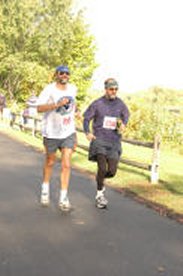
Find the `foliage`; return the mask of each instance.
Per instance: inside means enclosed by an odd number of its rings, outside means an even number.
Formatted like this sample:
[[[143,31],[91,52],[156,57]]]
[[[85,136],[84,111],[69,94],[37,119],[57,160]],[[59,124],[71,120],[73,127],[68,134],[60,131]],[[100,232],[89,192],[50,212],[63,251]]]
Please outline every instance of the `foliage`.
[[[5,92],[8,100],[15,100],[19,102],[24,101],[34,90],[37,95],[45,84],[50,81],[53,75],[55,67],[61,64],[68,64],[71,69],[72,75],[71,80],[75,82],[79,89],[78,99],[81,101],[84,100],[87,88],[90,86],[92,73],[96,66],[95,59],[95,50],[94,39],[89,33],[80,10],[76,15],[72,11],[73,0],[45,0],[41,1],[37,0],[25,1],[27,0],[8,0],[10,1],[0,0],[0,84],[1,90]]]
[[[35,91],[39,91],[44,84],[45,86],[45,82],[48,78],[48,71],[37,63],[28,61],[22,61],[22,57],[18,54],[13,54],[15,55],[10,55],[4,59],[4,61],[0,68],[1,72],[1,81],[4,90],[8,93],[8,97],[10,101],[14,101],[16,98],[19,103],[25,102],[30,95]]]
[[[128,127],[126,130],[125,135],[132,138],[146,141],[148,140],[152,141],[156,133],[161,135],[162,141],[180,145],[183,144],[183,91],[175,91],[168,89],[158,87],[154,87],[144,93],[141,93],[134,95],[126,97],[126,102],[130,109],[131,116]]]

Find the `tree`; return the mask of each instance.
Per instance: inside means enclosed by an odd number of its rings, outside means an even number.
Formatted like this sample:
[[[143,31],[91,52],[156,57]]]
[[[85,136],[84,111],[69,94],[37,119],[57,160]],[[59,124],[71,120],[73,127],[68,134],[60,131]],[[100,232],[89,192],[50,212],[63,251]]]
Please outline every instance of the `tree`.
[[[96,67],[95,58],[95,49],[94,38],[89,34],[87,26],[83,20],[82,11],[74,14],[72,10],[73,0],[32,0],[28,1],[24,0],[19,1],[17,0],[0,0],[0,85],[2,90],[6,92],[8,99],[15,99],[18,101],[24,101],[34,90],[37,94],[46,82],[50,81],[53,72],[56,66],[60,64],[68,64],[71,69],[72,75],[72,79],[78,85],[79,89],[78,99],[83,102],[87,89],[90,85],[93,71]]]
[[[159,134],[163,142],[166,142],[179,145],[183,143],[183,111],[181,102],[181,98],[183,104],[183,92],[170,89],[166,88],[157,87],[153,87],[144,93],[139,93],[132,96],[128,96],[126,100],[128,106],[129,106],[131,115],[128,126],[125,132],[126,137],[128,137],[146,141],[153,141],[155,134]],[[178,106],[178,108],[175,107]]]

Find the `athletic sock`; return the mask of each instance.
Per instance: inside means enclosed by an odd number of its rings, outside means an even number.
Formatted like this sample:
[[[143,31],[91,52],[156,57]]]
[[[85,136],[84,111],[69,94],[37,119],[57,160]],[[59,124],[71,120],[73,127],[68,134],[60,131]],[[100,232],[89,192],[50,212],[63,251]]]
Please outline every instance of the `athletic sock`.
[[[60,190],[60,201],[63,201],[67,196],[68,191],[66,190]]]
[[[97,198],[103,195],[103,189],[101,190],[97,190],[97,193],[96,198]]]
[[[49,183],[43,183],[42,186],[42,193],[49,194]]]

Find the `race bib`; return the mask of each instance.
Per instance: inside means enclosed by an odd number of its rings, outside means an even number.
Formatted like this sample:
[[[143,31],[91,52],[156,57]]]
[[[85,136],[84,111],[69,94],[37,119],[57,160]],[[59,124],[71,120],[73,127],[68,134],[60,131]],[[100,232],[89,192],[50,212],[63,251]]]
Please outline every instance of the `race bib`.
[[[116,129],[117,119],[116,117],[105,116],[104,119],[103,124],[103,128],[108,129],[115,130]]]
[[[60,121],[60,128],[62,132],[67,132],[68,129],[69,131],[71,124],[71,116],[63,116]]]

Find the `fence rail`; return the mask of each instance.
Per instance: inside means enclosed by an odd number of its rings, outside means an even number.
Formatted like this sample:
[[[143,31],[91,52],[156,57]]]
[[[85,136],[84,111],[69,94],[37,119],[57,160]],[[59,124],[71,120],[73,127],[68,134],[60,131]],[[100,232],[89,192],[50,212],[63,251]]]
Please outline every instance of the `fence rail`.
[[[150,148],[152,149],[152,159],[151,164],[144,163],[136,161],[123,158],[120,159],[120,162],[133,167],[139,168],[150,171],[150,180],[152,184],[157,184],[159,179],[159,166],[160,144],[160,136],[156,135],[153,142],[144,142],[131,139],[122,138],[123,142],[138,146]],[[28,116],[26,116],[27,123],[24,123],[24,119],[22,115],[20,114],[14,113],[11,119],[10,123],[11,127],[18,126],[20,130],[25,131],[23,130],[27,130],[31,131],[33,136],[34,136],[41,131],[41,119],[36,117]],[[90,149],[86,146],[78,143],[78,147],[86,151]],[[81,128],[77,128],[77,131],[83,133],[83,131]]]

